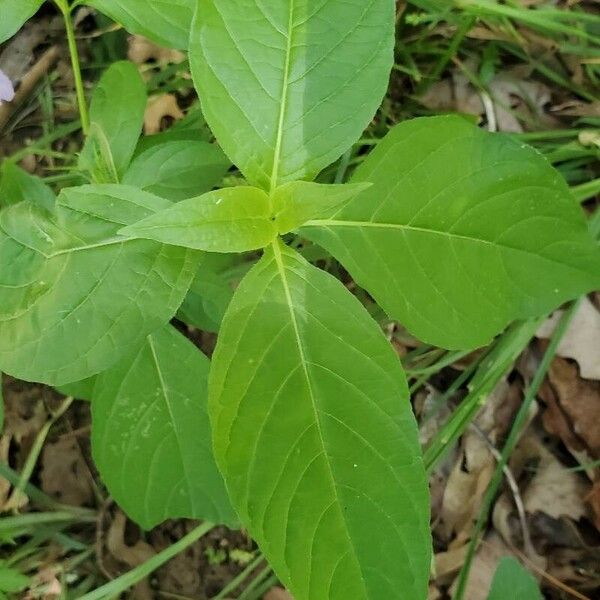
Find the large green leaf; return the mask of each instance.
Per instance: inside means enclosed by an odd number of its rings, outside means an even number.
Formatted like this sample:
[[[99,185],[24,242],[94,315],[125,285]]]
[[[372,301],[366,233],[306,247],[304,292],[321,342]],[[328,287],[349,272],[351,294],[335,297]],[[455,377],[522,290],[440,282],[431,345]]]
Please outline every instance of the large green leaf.
[[[533,576],[523,567],[519,561],[512,557],[505,557],[499,563],[493,579],[492,586],[487,600],[542,600],[542,596],[537,582]]]
[[[226,153],[252,183],[271,190],[280,184],[298,179],[312,178],[353,144],[372,118],[386,90],[393,60],[395,0],[280,0],[199,0],[190,40],[190,61],[195,82],[206,118]]]
[[[400,361],[368,313],[340,282],[306,262],[301,256],[276,242],[240,284],[223,322],[214,356],[209,385],[209,403],[216,458],[238,514],[296,600],[385,600],[425,598],[430,565],[428,490],[415,425]]]
[[[148,529],[169,518],[194,518],[235,525],[236,518],[213,456],[210,425],[207,412],[207,382],[210,363],[205,356],[170,325],[150,335],[138,351],[98,377],[92,399],[92,449],[95,462],[110,493],[131,518]]]
[[[80,159],[80,167],[90,172],[95,182],[117,183],[125,172],[133,155],[142,129],[147,99],[146,88],[137,68],[132,62],[122,61],[112,64],[102,76],[93,94],[90,109],[91,132],[82,151]]]
[[[89,4],[123,25],[126,30],[135,34],[140,34],[164,46],[187,50],[191,21],[197,0],[86,0],[86,4]]]
[[[134,159],[123,178],[123,183],[135,186],[170,200],[177,201],[201,195],[213,189],[221,180],[232,164],[217,145],[201,141],[193,140],[169,142],[151,147]]]
[[[198,197],[182,201],[172,206],[120,231],[121,235],[155,240],[165,243],[212,252],[242,252],[265,247],[276,237],[277,231],[272,216],[271,201],[265,192],[257,188],[241,186],[213,191]]]
[[[15,34],[29,18],[34,15],[42,4],[44,0],[0,0],[0,43],[4,42]]]
[[[0,369],[16,377],[57,385],[82,380],[107,368],[139,346],[148,334],[168,322],[182,302],[195,271],[196,253],[146,240],[127,240],[116,235],[118,229],[167,206],[170,202],[126,186],[85,186],[63,190],[58,200],[55,217],[28,203],[16,204],[0,212]]]
[[[300,231],[335,255],[358,283],[368,290],[386,311],[424,341],[448,348],[469,348],[485,344],[512,320],[540,315],[571,298],[600,285],[600,251],[589,234],[583,214],[574,201],[563,179],[538,152],[505,136],[486,133],[459,117],[447,116],[412,120],[395,127],[370,155],[354,177],[355,182],[368,181],[374,184],[331,218],[313,221]]]

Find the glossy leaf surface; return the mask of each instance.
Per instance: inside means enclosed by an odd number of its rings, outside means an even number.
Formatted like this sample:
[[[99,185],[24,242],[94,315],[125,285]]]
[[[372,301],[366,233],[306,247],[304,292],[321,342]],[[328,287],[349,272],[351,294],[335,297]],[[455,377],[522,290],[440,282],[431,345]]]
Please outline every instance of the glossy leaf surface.
[[[122,24],[127,31],[136,34],[140,34],[163,46],[187,50],[191,21],[197,0],[87,0],[86,3],[96,8],[117,22]]]
[[[142,130],[147,99],[146,88],[136,66],[129,61],[121,61],[112,64],[104,73],[94,91],[90,108],[91,132],[82,151],[79,165],[93,174],[95,181],[102,183],[115,183],[120,181],[130,162]]]
[[[224,484],[213,457],[210,426],[207,411],[207,386],[209,361],[195,346],[172,327],[168,326],[151,334],[139,350],[98,377],[92,403],[92,445],[94,460],[112,496],[134,521],[148,529],[169,518],[194,518],[235,525],[236,518],[228,499]]]
[[[561,176],[533,149],[504,136],[486,133],[459,117],[447,116],[412,120],[396,127],[377,147],[355,174],[354,182],[369,181],[374,185],[329,219],[313,221],[301,232],[330,251],[348,270],[356,282],[370,292],[383,309],[425,342],[448,348],[469,348],[484,345],[512,320],[542,315],[563,302],[600,285],[600,251],[589,233],[585,219]]]
[[[0,0],[0,43],[4,42],[15,34],[24,25],[26,21],[38,11],[44,0]]]
[[[152,147],[135,158],[123,178],[123,183],[134,186],[170,200],[179,201],[203,194],[217,186],[231,165],[230,162],[218,146],[202,141],[174,141]]]
[[[149,333],[167,323],[182,302],[195,271],[196,254],[183,249],[143,240],[127,240],[115,235],[118,229],[167,206],[169,202],[128,186],[85,186],[63,190],[58,200],[55,217],[27,203],[12,205],[0,213],[0,369],[16,377],[56,385],[82,380],[107,368],[139,346]]]
[[[209,402],[216,458],[238,514],[296,600],[347,600],[425,598],[430,565],[428,490],[406,384],[398,358],[369,314],[338,280],[308,264],[297,253],[276,243],[240,284],[225,317],[214,356],[209,386]]]
[[[542,600],[542,596],[537,582],[531,573],[524,568],[518,560],[512,557],[505,557],[499,563],[494,576],[488,600]]]
[[[207,120],[224,150],[252,184],[271,190],[281,184],[298,179],[309,179],[335,160],[356,141],[375,113],[386,90],[393,61],[395,1],[391,0],[273,0],[199,0],[190,40],[190,60],[194,78]]]
[[[162,211],[120,231],[121,235],[155,240],[165,243],[212,252],[240,252],[263,248],[275,238],[277,233],[272,217],[271,203],[266,193],[257,188],[241,186],[213,191],[198,197],[179,202]]]

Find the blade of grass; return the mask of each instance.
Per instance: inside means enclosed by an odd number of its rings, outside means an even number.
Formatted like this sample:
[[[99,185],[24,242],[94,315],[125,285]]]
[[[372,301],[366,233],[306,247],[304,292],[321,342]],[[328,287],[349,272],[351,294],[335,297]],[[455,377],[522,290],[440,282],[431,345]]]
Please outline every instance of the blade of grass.
[[[516,417],[495,469],[494,474],[485,494],[482,507],[470,541],[465,561],[459,575],[457,589],[453,600],[463,600],[470,571],[483,529],[488,520],[491,508],[498,489],[503,479],[503,472],[526,424],[531,406],[547,373],[559,345],[578,306],[580,301],[576,301],[570,306],[561,319],[552,337],[538,369],[526,393],[525,397]]]
[[[215,527],[212,523],[205,522],[199,525],[179,540],[164,550],[149,559],[137,567],[91,592],[85,594],[78,600],[107,600],[110,598],[117,597],[122,593],[141,581],[153,572],[206,534]]]

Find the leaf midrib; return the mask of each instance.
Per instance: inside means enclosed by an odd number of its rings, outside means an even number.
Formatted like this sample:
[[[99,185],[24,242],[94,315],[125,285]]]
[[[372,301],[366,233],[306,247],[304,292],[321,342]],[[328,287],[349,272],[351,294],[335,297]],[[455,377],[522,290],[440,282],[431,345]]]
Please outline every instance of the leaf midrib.
[[[295,4],[295,0],[290,0],[286,48],[282,86],[280,97],[280,108],[277,127],[272,170],[270,181],[270,191],[273,192],[277,186],[279,171],[279,164],[281,157],[283,138],[284,123],[287,109],[287,102],[291,63],[292,41],[292,34],[294,27],[293,20]]]
[[[582,269],[529,250],[477,237],[464,235],[428,228],[396,223],[387,223],[367,221],[337,220],[333,219],[326,219],[322,220],[309,220],[301,227],[334,228],[381,229],[387,229],[396,230],[404,232],[413,232],[441,236],[453,239],[490,246],[497,249],[508,250],[520,253],[540,259],[545,260],[557,265],[569,267],[581,272],[587,273],[586,269]]]
[[[300,331],[294,308],[294,305],[284,265],[280,246],[281,242],[277,240],[272,243],[272,250],[280,277],[294,333],[295,340],[311,403],[311,407],[313,412],[318,435],[323,451],[323,455],[326,459],[326,464],[335,498],[336,506],[341,506],[339,495],[331,464],[328,455],[317,407],[311,379],[308,368],[309,363],[306,358],[301,338]],[[356,550],[349,532],[347,523],[342,512],[338,511],[345,528],[349,544],[359,569],[365,595],[365,598],[369,596],[364,575],[362,571]]]

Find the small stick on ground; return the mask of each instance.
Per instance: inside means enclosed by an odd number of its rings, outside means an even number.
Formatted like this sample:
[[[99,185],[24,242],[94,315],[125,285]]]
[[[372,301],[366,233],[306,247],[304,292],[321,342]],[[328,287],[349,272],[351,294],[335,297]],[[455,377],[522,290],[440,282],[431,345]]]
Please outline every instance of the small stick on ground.
[[[32,67],[26,75],[24,76],[12,102],[0,104],[0,130],[2,130],[5,126],[17,107],[21,105],[28,98],[44,75],[47,74],[59,58],[59,47],[55,45],[49,48]]]

